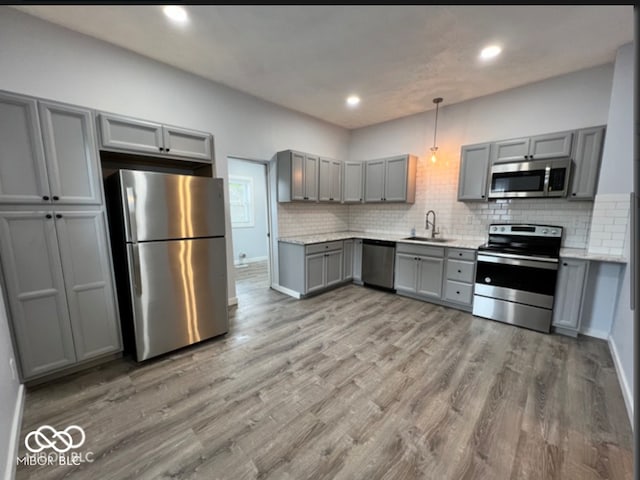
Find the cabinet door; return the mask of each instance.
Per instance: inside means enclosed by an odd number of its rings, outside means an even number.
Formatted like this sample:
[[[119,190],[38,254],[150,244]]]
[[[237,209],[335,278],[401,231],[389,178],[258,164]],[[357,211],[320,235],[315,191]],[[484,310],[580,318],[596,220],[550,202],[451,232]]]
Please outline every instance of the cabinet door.
[[[363,162],[344,162],[344,181],[343,200],[345,203],[350,202],[361,202],[363,199],[362,195],[363,179]]]
[[[0,203],[27,203],[36,204],[49,203],[50,192],[48,183],[40,128],[38,120],[37,101],[8,94],[0,93]]]
[[[162,126],[164,150],[169,155],[189,159],[211,162],[213,157],[212,152],[212,136],[205,132],[201,132],[174,127]]]
[[[383,160],[365,161],[365,202],[379,202],[384,201],[385,171],[385,161]]]
[[[337,202],[341,202],[342,196],[342,162],[335,160],[331,160],[331,194],[330,201]]]
[[[458,196],[458,200],[463,201],[470,201],[477,200],[481,201],[486,200],[487,179],[490,155],[490,144],[486,143],[484,144],[463,146],[461,150],[461,159],[459,175]]]
[[[353,259],[354,245],[354,240],[345,240],[343,246],[343,280],[349,280],[353,278],[354,263]]]
[[[164,152],[162,129],[160,124],[110,114],[100,113],[99,120],[101,136],[101,146],[106,149],[112,149],[153,154],[157,155]]]
[[[554,301],[553,316],[553,325],[571,330],[578,331],[580,326],[580,319],[584,285],[586,280],[588,265],[588,261],[578,260],[561,259]]]
[[[529,153],[530,137],[525,138],[514,139],[497,142],[494,143],[492,147],[492,158],[493,162],[501,163],[502,162],[525,160]]]
[[[402,202],[406,201],[407,195],[407,176],[408,160],[406,156],[386,160],[385,171],[385,193],[384,197],[386,202]]]
[[[325,253],[318,253],[305,256],[305,272],[306,276],[305,281],[305,293],[310,293],[324,288],[326,284],[324,263],[325,264]]]
[[[78,361],[121,350],[120,330],[118,321],[106,231],[105,216],[102,211],[65,211],[57,210],[56,215],[56,226],[73,335],[76,354]]]
[[[102,202],[100,185],[101,177],[91,111],[85,109],[41,101],[39,105],[39,109],[47,166],[52,197],[55,204],[98,204]]]
[[[353,256],[354,254],[353,263],[353,279],[358,282],[361,282],[362,274],[362,239],[354,239],[354,249]]]
[[[331,164],[331,160],[326,158],[319,158],[319,201],[330,201],[332,192]]]
[[[305,165],[305,155],[297,152],[291,152],[291,200],[305,200],[305,195],[304,171]]]
[[[11,318],[24,378],[27,379],[56,369],[74,364],[76,360],[71,325],[65,295],[65,289],[53,216],[51,212],[42,211],[34,212],[6,212],[0,212],[0,244],[2,255],[2,263],[11,314]]]
[[[531,160],[568,157],[569,157],[571,153],[573,134],[572,132],[560,132],[558,133],[541,135],[532,137],[530,141],[529,156]]]
[[[343,250],[335,250],[337,251],[332,251],[325,254],[325,267],[326,271],[325,275],[326,285],[328,287],[341,282],[343,278]]]
[[[592,200],[595,196],[601,161],[605,129],[604,127],[597,127],[579,130],[576,136],[576,147],[574,153],[574,162],[572,176],[571,190],[568,198],[571,200]]]
[[[317,201],[318,199],[318,181],[319,159],[317,156],[305,155],[304,166],[304,200]]]
[[[424,296],[437,298],[441,298],[442,294],[443,271],[444,261],[442,258],[426,257],[418,257],[417,293]]]
[[[402,253],[396,254],[395,269],[395,283],[394,288],[397,290],[406,291],[415,293],[417,285],[417,277],[418,261],[416,256]]]

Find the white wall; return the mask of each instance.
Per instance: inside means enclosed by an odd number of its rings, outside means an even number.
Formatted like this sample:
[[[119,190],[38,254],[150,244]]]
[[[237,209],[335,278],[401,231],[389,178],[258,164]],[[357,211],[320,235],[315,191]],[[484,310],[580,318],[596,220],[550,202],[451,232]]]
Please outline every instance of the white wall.
[[[611,101],[607,124],[608,124],[596,202],[601,195],[605,199],[612,194],[628,194],[633,191],[633,109],[635,104],[634,97],[634,65],[633,44],[626,44],[617,51],[611,94]],[[633,313],[630,307],[630,268],[627,267],[624,272],[609,341],[630,416],[633,415]],[[624,253],[629,259],[631,242],[631,231],[626,229]]]
[[[0,477],[8,479],[13,478],[12,474],[16,460],[14,458],[16,442],[18,441],[21,404],[23,397],[23,389],[17,378],[17,373],[10,365],[11,361],[15,367],[15,357],[12,346],[3,292],[0,284]]]
[[[277,151],[292,148],[337,158],[346,158],[350,134],[347,130],[286,109],[95,39],[60,27],[6,7],[0,7],[0,89],[37,96],[122,114],[214,133],[217,176],[227,179],[226,158],[230,156],[271,159]],[[229,297],[235,297],[231,238],[227,238]],[[227,214],[227,232],[232,229]],[[225,200],[228,212],[228,194]]]
[[[263,260],[267,259],[268,253],[267,222],[267,211],[266,166],[260,163],[230,158],[228,162],[228,172],[229,176],[243,177],[252,179],[253,193],[253,226],[233,227],[233,256],[235,264],[240,263]],[[244,259],[240,259],[241,254],[245,255]]]
[[[350,160],[361,160],[402,153],[412,153],[419,156],[416,201],[414,205],[350,206],[349,227],[354,230],[393,231],[409,234],[411,228],[415,227],[419,234],[424,232],[424,218],[426,210],[435,209],[443,236],[485,239],[488,224],[494,222],[518,222],[548,223],[565,227],[564,246],[586,248],[593,202],[571,202],[563,199],[507,200],[493,202],[467,203],[457,202],[457,188],[461,145],[491,141],[606,124],[613,71],[613,65],[605,65],[580,71],[491,95],[448,106],[445,98],[439,112],[437,142],[439,148],[438,163],[432,164],[429,160],[433,139],[435,110],[352,131],[349,155]]]

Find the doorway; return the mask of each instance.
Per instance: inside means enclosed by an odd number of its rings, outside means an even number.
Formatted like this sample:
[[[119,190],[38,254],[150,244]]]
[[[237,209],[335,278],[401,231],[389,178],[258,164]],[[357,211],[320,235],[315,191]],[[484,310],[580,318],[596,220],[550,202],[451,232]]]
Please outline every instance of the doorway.
[[[266,161],[252,160],[234,157],[228,157],[228,174],[229,204],[232,230],[233,260],[234,264],[236,284],[236,293],[239,299],[258,289],[266,289],[270,287],[270,274],[271,270],[270,259],[270,222],[268,169],[270,164]]]

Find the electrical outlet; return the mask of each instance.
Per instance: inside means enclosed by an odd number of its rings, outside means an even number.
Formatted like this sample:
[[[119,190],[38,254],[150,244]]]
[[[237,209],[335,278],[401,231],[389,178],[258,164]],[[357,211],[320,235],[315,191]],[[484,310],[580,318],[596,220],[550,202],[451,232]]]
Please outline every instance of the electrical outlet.
[[[13,380],[17,382],[18,378],[17,370],[14,358],[10,358],[9,361],[9,365],[11,372]]]

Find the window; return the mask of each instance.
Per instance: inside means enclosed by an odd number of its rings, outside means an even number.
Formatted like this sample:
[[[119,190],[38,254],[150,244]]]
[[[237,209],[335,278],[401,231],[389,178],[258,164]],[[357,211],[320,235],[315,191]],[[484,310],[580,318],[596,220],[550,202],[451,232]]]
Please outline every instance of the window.
[[[245,228],[254,226],[254,213],[253,178],[247,177],[229,175],[229,182],[230,214],[233,228]]]

